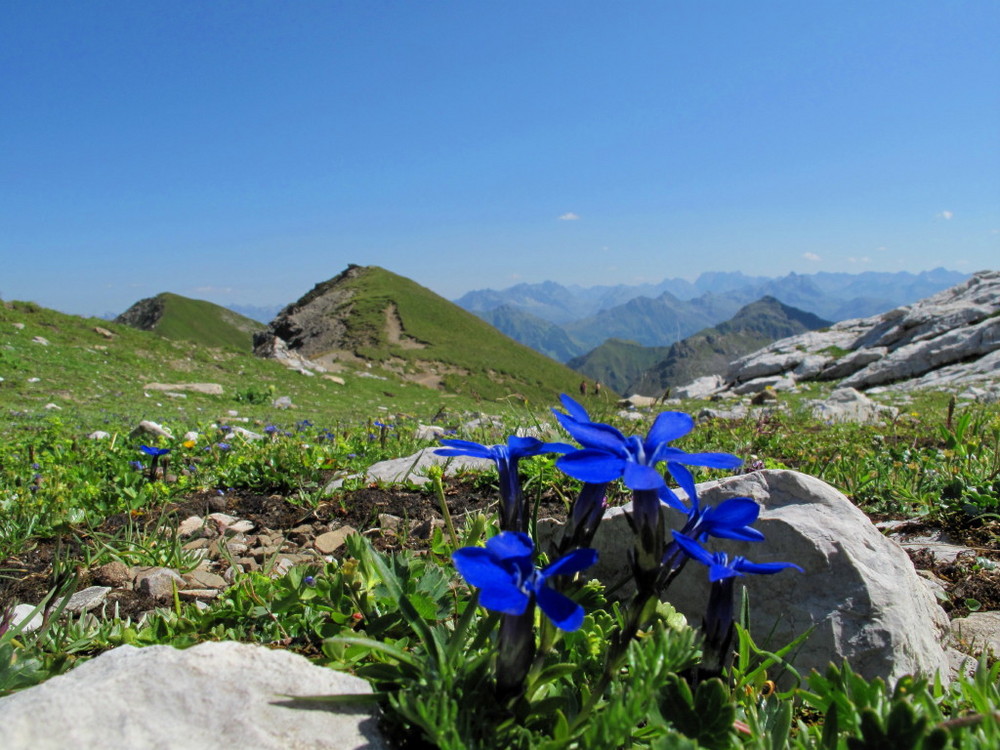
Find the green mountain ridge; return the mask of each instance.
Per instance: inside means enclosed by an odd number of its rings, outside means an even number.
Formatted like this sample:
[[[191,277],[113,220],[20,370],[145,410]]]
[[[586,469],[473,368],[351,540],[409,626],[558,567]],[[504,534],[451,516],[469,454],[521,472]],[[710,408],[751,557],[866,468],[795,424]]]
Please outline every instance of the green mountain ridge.
[[[706,328],[668,347],[644,347],[638,344],[611,339],[587,354],[572,361],[571,366],[580,373],[601,380],[621,393],[660,396],[668,389],[686,384],[702,376],[725,373],[730,362],[782,338],[828,326],[829,322],[815,315],[784,304],[769,295],[742,307],[731,319],[713,327]]]
[[[405,380],[450,392],[493,400],[516,394],[528,400],[550,401],[575,387],[579,376],[563,365],[506,336],[481,319],[413,281],[379,267],[350,265],[343,273],[316,286],[296,302],[284,309],[271,323],[266,334],[256,336],[259,351],[264,351],[269,338],[278,337],[290,351],[335,370],[345,363],[363,363],[394,373]]]
[[[572,359],[566,365],[593,380],[598,381],[619,393],[628,394],[632,383],[642,378],[643,374],[668,355],[671,347],[647,347],[635,342],[612,338],[586,354]]]
[[[188,341],[207,346],[235,349],[245,352],[251,352],[253,335],[265,329],[265,325],[226,308],[207,301],[194,299],[171,293],[165,292],[152,297],[140,300],[116,318],[113,322],[142,330],[150,331],[169,339]]]

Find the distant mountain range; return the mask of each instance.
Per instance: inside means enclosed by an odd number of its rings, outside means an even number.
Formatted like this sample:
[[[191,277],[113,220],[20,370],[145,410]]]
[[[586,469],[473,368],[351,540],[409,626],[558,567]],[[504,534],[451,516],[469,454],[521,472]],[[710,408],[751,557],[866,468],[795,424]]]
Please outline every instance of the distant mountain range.
[[[620,393],[660,396],[669,388],[685,384],[705,375],[724,373],[730,362],[779,339],[828,326],[830,322],[782,303],[772,297],[765,297],[740,309],[733,318],[715,327],[710,327],[667,347],[644,347],[634,342],[611,339],[584,355],[570,360],[568,366],[592,379],[600,381]]]
[[[666,279],[658,284],[583,287],[566,286],[550,281],[537,284],[521,284],[499,291],[490,289],[471,291],[455,302],[490,323],[508,336],[565,363],[590,351],[612,338],[649,347],[666,346],[730,319],[743,307],[765,297],[831,321],[871,316],[921,299],[965,280],[969,275],[940,268],[918,273],[894,272],[790,274],[777,278],[745,275],[739,272],[706,272],[693,282],[682,279]]]

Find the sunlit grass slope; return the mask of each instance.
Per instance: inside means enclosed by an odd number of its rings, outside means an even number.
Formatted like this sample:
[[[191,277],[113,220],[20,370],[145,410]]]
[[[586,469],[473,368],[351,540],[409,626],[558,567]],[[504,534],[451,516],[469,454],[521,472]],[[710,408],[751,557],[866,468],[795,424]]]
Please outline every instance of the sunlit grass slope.
[[[118,318],[118,322],[154,332],[166,338],[193,342],[207,346],[235,349],[244,352],[251,351],[253,334],[266,328],[263,324],[213,303],[164,292],[154,297],[140,301]]]
[[[397,379],[380,380],[364,377],[350,367],[339,373],[344,385],[319,376],[307,377],[280,364],[231,349],[204,346],[188,341],[175,340],[104,320],[67,315],[27,302],[0,302],[0,423],[24,423],[25,417],[68,419],[89,431],[108,423],[134,423],[140,419],[188,425],[230,417],[230,409],[252,419],[285,423],[303,418],[327,425],[358,419],[376,419],[387,414],[406,414],[427,420],[445,406],[451,411],[482,408],[476,401],[459,396],[445,399],[437,390]],[[143,388],[153,382],[172,384],[209,382],[223,385],[223,396],[186,392],[182,398]],[[289,396],[296,407],[289,411],[276,410],[271,403],[277,396]],[[113,336],[108,339],[96,329],[107,329]]]
[[[507,337],[479,318],[413,281],[372,265],[353,277],[338,282],[354,294],[333,314],[345,316],[347,345],[356,355],[383,365],[401,361],[403,372],[417,372],[432,362],[441,363],[442,386],[445,391],[491,400],[518,394],[533,402],[552,403],[559,393],[573,390],[579,384],[579,375],[563,365]],[[395,337],[387,321],[387,311],[394,310],[399,319],[401,337]]]

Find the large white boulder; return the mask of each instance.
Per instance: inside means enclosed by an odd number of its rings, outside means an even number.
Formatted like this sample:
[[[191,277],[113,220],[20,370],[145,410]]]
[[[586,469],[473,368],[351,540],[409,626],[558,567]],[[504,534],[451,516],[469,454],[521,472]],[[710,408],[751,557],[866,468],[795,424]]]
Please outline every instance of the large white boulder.
[[[316,704],[294,703],[288,696],[302,696],[371,693],[370,686],[362,679],[311,664],[303,657],[290,652],[234,642],[207,642],[183,651],[162,645],[139,649],[126,645],[105,653],[67,673],[42,684],[0,699],[0,745],[5,748],[134,750],[138,748],[225,750],[240,748],[259,750],[317,750],[328,748],[379,750],[388,746],[377,730],[375,715],[366,709],[323,706],[323,710],[307,710]]]
[[[756,527],[767,537],[761,544],[713,540],[708,546],[758,562],[793,562],[805,569],[804,574],[791,569],[772,575],[745,576],[737,583],[746,585],[750,600],[751,632],[759,646],[777,649],[812,628],[793,663],[802,672],[847,660],[863,677],[893,680],[910,673],[949,675],[949,662],[941,642],[948,629],[948,618],[922,582],[905,552],[894,542],[884,537],[844,495],[823,481],[797,472],[766,470],[699,485],[699,495],[703,504],[714,505],[729,497],[750,496],[763,507]],[[628,553],[635,543],[624,514],[627,507],[609,509],[593,543],[601,556],[598,564],[586,572],[610,585],[630,577]],[[709,588],[707,568],[691,560],[664,596],[697,626],[704,614]],[[681,519],[679,513],[669,511],[675,528]],[[623,596],[630,593],[628,584],[618,591]]]

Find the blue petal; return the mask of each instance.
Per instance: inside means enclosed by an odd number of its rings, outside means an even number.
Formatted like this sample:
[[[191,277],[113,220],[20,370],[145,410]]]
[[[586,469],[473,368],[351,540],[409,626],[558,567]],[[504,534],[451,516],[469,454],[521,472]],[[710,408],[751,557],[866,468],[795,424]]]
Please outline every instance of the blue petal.
[[[801,572],[805,572],[802,568],[796,564],[784,562],[766,563],[754,563],[739,557],[734,563],[734,567],[741,573],[762,574],[771,574],[779,572],[787,568],[793,568]]]
[[[657,416],[647,435],[646,441],[647,451],[651,453],[658,446],[675,440],[689,433],[694,428],[694,422],[691,416],[682,412],[663,412]]]
[[[685,505],[671,488],[665,486],[658,489],[658,496],[661,502],[682,513],[689,514],[693,511]]]
[[[654,454],[655,461],[663,460],[676,462],[688,465],[704,466],[713,468],[728,469],[735,468],[743,464],[743,460],[734,455],[726,453],[707,452],[703,453],[688,453],[679,449],[661,446]]]
[[[530,437],[522,437],[513,435],[508,438],[507,446],[509,456],[513,459],[535,455],[541,452],[545,444],[536,438]]]
[[[588,483],[607,483],[622,476],[627,463],[624,458],[620,458],[603,451],[593,450],[582,450],[559,457],[556,462],[557,468],[572,477]]]
[[[549,453],[558,453],[563,454],[578,450],[576,446],[567,443],[557,442],[549,442],[544,444],[544,450],[540,452]]]
[[[444,445],[449,447],[436,449],[434,453],[441,456],[469,456],[488,459],[495,460],[496,454],[494,449],[474,442],[456,439],[447,439],[439,441]]]
[[[543,613],[560,629],[569,632],[579,629],[584,619],[584,608],[564,595],[544,585],[537,588],[536,595],[538,604]]]
[[[757,520],[760,510],[759,503],[748,497],[736,497],[727,499],[718,505],[707,510],[705,515],[710,517],[713,523],[731,527],[746,526],[752,524]]]
[[[557,413],[556,417],[565,430],[585,448],[601,450],[623,456],[625,455],[625,437],[614,427],[600,423],[578,422],[569,417]]]
[[[505,531],[487,540],[486,549],[491,557],[498,561],[525,558],[530,559],[534,551],[534,545],[530,537],[526,533]]]
[[[515,586],[500,586],[488,588],[481,588],[479,598],[479,604],[489,610],[511,615],[522,615],[526,610],[530,597]]]
[[[499,564],[489,551],[480,547],[463,547],[452,553],[452,560],[457,570],[469,584],[481,588],[511,587],[516,588],[511,570]]]
[[[715,537],[743,541],[755,542],[764,541],[765,537],[761,532],[749,526],[737,527],[717,526],[710,522],[705,527],[700,530],[700,534],[706,534]]]
[[[586,410],[577,402],[566,394],[560,394],[560,401],[570,417],[576,421],[581,422],[591,422],[590,418]]]
[[[667,468],[670,473],[685,492],[692,507],[696,510],[699,506],[699,502],[693,477],[689,471],[681,464],[674,461],[669,461]]]
[[[730,566],[719,561],[715,561],[709,567],[709,580],[713,582],[742,575],[743,574]]]
[[[714,558],[694,540],[679,532],[674,531],[673,536],[674,540],[687,555],[693,559],[707,566],[714,565]]]
[[[555,575],[572,575],[589,567],[597,562],[598,554],[595,549],[585,548],[580,548],[569,553],[547,566],[539,575],[539,581],[543,582],[548,578]]]
[[[658,489],[665,486],[665,482],[661,474],[653,468],[632,462],[628,462],[625,467],[623,476],[626,486],[634,490],[651,490]]]

